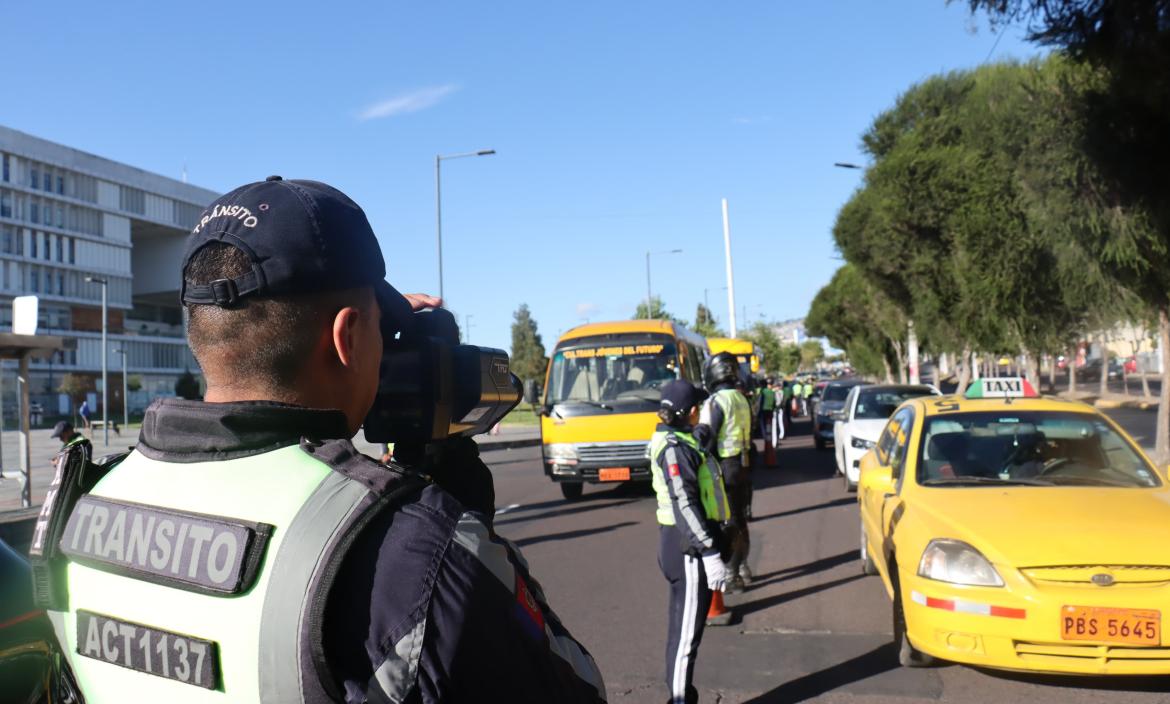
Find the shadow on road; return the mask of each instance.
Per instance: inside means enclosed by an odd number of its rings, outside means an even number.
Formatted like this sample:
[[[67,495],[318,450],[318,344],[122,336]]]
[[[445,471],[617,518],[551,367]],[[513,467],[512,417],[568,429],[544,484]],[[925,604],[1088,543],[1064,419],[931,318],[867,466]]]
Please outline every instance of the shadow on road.
[[[752,522],[759,522],[782,517],[794,515],[810,511],[815,511],[840,506],[857,504],[857,499],[852,496],[836,499],[821,504],[805,506],[794,509],[761,516],[755,516]]]
[[[613,508],[638,501],[638,499],[632,497],[603,503],[594,501],[589,503],[575,504],[559,503],[560,508],[537,513],[519,513],[528,507],[522,507],[501,515],[494,520],[495,525],[502,525],[547,519],[557,517],[573,515],[596,510]]]
[[[861,655],[786,683],[747,701],[747,704],[785,704],[809,700],[842,687],[899,667],[895,648],[891,642]]]
[[[539,536],[534,536],[513,541],[517,546],[523,547],[545,542],[568,540],[612,531],[627,526],[638,525],[637,521],[626,521],[594,528],[573,530]]]
[[[851,563],[859,559],[857,550],[852,550],[835,555],[818,559],[812,562],[767,573],[755,575],[748,591],[753,591],[760,587],[773,583],[811,575],[834,568],[841,565]]]
[[[748,602],[731,605],[732,610],[740,617],[747,614],[767,609],[780,604],[797,599],[861,579],[863,575],[857,574],[851,576],[813,585],[795,590],[774,595]],[[850,552],[850,560],[854,557]]]
[[[1166,692],[1170,687],[1170,677],[1142,676],[1105,678],[1068,675],[1051,675],[991,670],[982,668],[971,668],[985,675],[999,679],[1028,684],[1084,690],[1096,690],[1120,692]]]

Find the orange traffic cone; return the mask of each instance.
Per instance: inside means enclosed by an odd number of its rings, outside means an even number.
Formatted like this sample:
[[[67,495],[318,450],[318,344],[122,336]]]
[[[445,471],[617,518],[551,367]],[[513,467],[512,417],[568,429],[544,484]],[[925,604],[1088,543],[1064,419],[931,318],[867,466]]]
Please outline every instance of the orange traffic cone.
[[[732,615],[731,611],[725,607],[723,597],[722,591],[716,591],[712,593],[712,597],[706,621],[706,625],[711,626],[725,626],[730,624]]]
[[[769,440],[765,439],[764,449],[765,457],[765,465],[769,467],[775,467],[777,464],[777,460],[775,448]]]

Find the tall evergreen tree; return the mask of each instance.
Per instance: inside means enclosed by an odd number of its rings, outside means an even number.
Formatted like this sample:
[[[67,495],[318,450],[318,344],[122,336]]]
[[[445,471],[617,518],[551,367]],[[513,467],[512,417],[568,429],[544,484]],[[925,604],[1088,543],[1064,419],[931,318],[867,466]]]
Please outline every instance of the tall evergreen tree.
[[[536,321],[532,317],[527,304],[521,304],[514,314],[514,321],[512,325],[511,366],[513,373],[523,380],[543,380],[548,361]]]

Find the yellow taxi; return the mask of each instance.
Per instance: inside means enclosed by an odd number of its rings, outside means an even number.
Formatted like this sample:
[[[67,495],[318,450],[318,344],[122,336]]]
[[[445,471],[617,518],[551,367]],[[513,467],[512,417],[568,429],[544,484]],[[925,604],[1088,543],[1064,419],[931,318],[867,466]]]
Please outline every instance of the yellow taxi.
[[[1103,414],[1084,404],[1040,398],[1023,378],[990,378],[976,381],[965,395],[909,399],[893,414],[875,446],[860,462],[861,567],[866,574],[879,574],[892,601],[894,637],[903,666],[926,666],[939,659],[998,669],[1102,675],[1170,674],[1170,645],[1163,638],[1161,615],[1170,612],[1170,484],[1127,434]]]

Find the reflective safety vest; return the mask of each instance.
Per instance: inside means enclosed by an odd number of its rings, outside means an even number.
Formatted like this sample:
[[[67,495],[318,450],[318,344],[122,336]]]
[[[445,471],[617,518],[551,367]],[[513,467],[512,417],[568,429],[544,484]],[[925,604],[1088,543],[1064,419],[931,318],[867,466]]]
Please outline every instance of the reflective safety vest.
[[[717,448],[719,456],[724,459],[738,456],[750,449],[751,411],[747,401],[743,394],[734,389],[721,389],[711,396],[710,402],[716,403],[722,411],[723,421],[717,436]]]
[[[722,523],[730,519],[730,508],[724,485],[720,466],[709,457],[699,446],[697,441],[691,434],[678,431],[656,431],[650,442],[650,452],[653,464],[652,484],[657,500],[657,520],[660,525],[676,525],[671,498],[663,474],[663,468],[658,464],[659,460],[667,446],[667,436],[671,434],[699,453],[704,460],[697,473],[700,498],[706,518]]]
[[[328,589],[359,522],[417,483],[396,478],[372,501],[371,487],[350,474],[346,442],[306,443],[221,462],[163,463],[134,451],[76,503],[60,535],[59,548],[67,557],[68,610],[48,612],[88,704],[152,700],[171,704],[231,701],[250,703],[329,701],[339,695],[322,683],[321,618]]]

